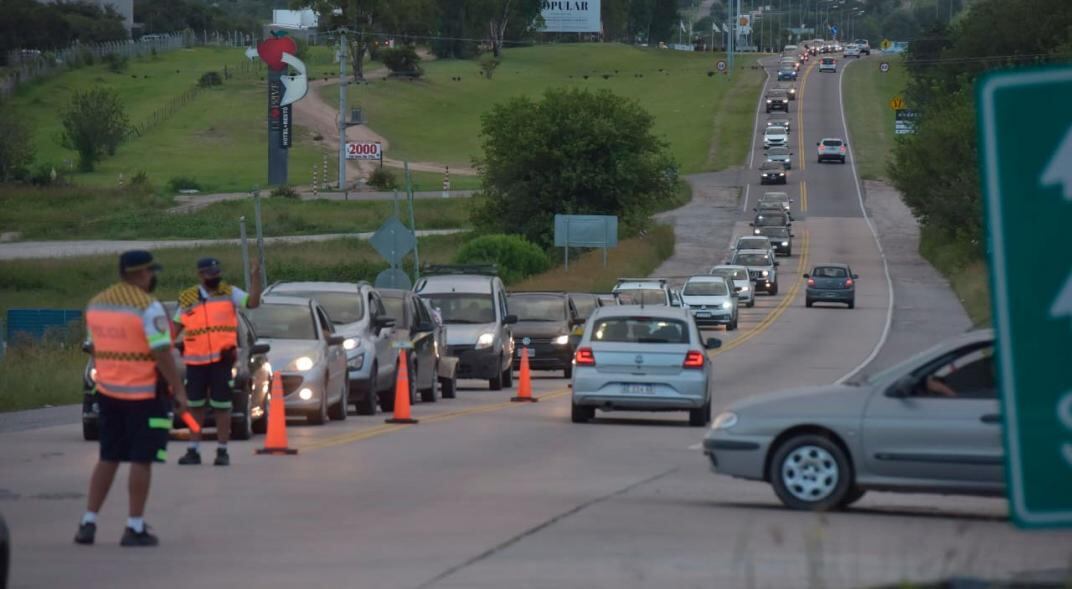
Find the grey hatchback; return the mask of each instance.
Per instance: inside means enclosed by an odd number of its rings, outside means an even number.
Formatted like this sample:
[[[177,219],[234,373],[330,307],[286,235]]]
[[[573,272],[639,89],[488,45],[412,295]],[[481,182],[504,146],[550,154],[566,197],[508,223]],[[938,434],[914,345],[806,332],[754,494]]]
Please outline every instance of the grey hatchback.
[[[984,495],[1005,494],[1004,457],[995,373],[994,332],[988,329],[962,334],[881,372],[847,382],[751,397],[731,404],[716,417],[702,445],[714,472],[770,483],[783,504],[793,509],[824,510],[843,508],[859,500],[867,490]]]
[[[815,266],[811,273],[802,274],[807,281],[805,301],[806,307],[812,307],[814,303],[822,302],[846,304],[849,309],[853,309],[855,305],[855,280],[860,278],[850,270],[849,265],[841,264],[821,264]]]

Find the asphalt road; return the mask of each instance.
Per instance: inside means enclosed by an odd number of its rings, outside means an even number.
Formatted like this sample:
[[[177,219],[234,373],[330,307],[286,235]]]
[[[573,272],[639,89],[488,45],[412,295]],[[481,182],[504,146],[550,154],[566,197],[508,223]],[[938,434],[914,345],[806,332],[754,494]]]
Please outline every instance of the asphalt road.
[[[1000,576],[1068,567],[1072,534],[1059,532],[1021,533],[1007,523],[1005,503],[995,499],[870,493],[851,511],[821,515],[783,510],[767,485],[713,476],[697,447],[705,430],[687,427],[683,414],[608,414],[587,425],[570,424],[567,382],[555,375],[536,372],[537,404],[510,404],[511,391],[491,392],[474,382],[454,400],[414,406],[418,426],[387,426],[378,418],[359,417],[317,428],[293,422],[289,432],[297,457],[259,457],[251,452],[261,439],[232,445],[233,465],[228,469],[176,466],[184,444],[173,442],[170,464],[156,468],[148,516],[164,545],[135,553],[117,546],[126,511],[122,477],[102,514],[96,547],[71,544],[96,446],[80,442],[76,424],[0,434],[0,506],[14,536],[14,587],[263,587],[328,586],[381,588],[624,587],[855,587],[952,575]],[[782,260],[781,295],[762,299],[734,333],[715,331],[727,344],[714,355],[717,404],[779,388],[831,382],[859,368],[885,340],[886,327],[911,329],[912,322],[888,321],[892,293],[883,261],[864,214],[851,165],[817,165],[806,156],[797,162],[789,186],[803,220],[796,223],[796,256]],[[793,111],[797,155],[810,154],[820,136],[846,136],[838,107],[839,75],[804,73]],[[847,261],[860,276],[857,308],[804,309],[799,274],[814,261]],[[707,251],[694,247],[674,260],[677,269],[694,255],[698,273],[727,246],[725,231],[715,231]],[[744,195],[753,203],[761,187],[747,169],[739,177],[751,180]],[[742,210],[733,231],[747,232],[747,214]]]

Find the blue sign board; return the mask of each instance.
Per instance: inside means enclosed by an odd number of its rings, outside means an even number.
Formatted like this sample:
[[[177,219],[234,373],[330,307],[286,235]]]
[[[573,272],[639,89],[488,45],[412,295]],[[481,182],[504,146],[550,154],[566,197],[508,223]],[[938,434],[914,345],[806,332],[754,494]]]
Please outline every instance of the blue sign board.
[[[615,247],[618,242],[618,217],[611,215],[569,215],[557,214],[554,220],[554,246],[559,247],[581,247],[602,248]]]

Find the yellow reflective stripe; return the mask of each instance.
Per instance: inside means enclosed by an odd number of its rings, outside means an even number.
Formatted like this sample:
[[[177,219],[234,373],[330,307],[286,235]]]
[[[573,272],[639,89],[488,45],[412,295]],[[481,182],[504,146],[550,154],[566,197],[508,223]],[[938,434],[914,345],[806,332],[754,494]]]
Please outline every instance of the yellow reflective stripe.
[[[222,402],[218,402],[214,400],[210,400],[209,403],[213,408],[218,409],[232,409],[232,401]]]
[[[158,449],[156,453],[156,459],[163,462],[166,461],[167,457],[167,451],[164,449]]]
[[[153,418],[149,418],[149,427],[153,429],[164,429],[171,430],[171,420],[167,418],[162,418],[157,417]]]

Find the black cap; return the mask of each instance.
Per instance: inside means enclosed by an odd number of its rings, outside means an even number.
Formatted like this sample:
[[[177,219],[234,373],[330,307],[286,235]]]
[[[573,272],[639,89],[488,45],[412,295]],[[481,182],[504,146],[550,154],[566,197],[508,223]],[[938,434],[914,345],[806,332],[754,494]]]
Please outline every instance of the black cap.
[[[198,272],[202,272],[211,275],[219,274],[221,270],[220,267],[220,263],[218,259],[210,257],[206,257],[198,260],[197,265]]]
[[[119,258],[119,269],[121,274],[146,269],[157,271],[162,269],[161,265],[155,261],[151,253],[146,250],[130,250],[121,254]]]

